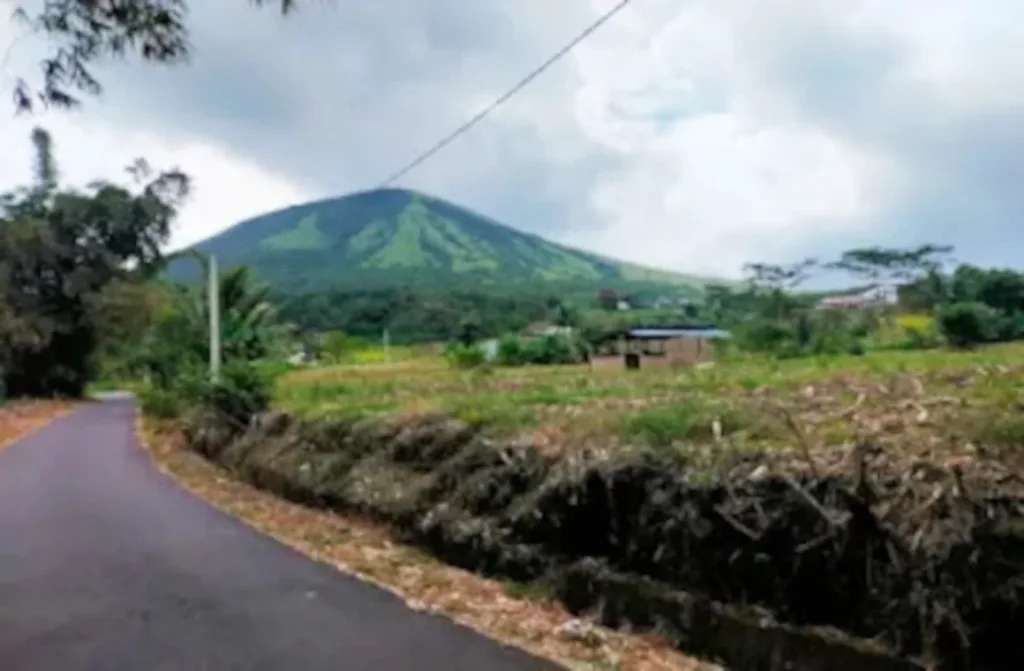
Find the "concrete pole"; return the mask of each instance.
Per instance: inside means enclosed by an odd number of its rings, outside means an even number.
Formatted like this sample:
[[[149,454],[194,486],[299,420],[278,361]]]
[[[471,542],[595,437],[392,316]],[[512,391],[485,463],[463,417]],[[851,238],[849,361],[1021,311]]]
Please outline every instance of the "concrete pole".
[[[220,307],[219,284],[219,274],[216,259],[212,254],[208,259],[207,271],[208,277],[208,289],[210,352],[210,371],[211,379],[214,383],[219,382],[221,361]]]

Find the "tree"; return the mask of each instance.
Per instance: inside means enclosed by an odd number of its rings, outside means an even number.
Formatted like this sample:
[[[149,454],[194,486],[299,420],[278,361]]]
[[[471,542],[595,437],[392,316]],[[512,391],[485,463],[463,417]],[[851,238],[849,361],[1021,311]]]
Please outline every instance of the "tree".
[[[176,170],[154,176],[148,171],[135,172],[141,187],[136,193],[121,186],[99,182],[83,192],[59,188],[50,135],[39,128],[32,134],[36,152],[34,184],[0,196],[0,291],[3,310],[17,317],[0,321],[0,361],[7,393],[14,395],[80,395],[94,372],[94,358],[99,340],[99,321],[94,308],[95,298],[115,280],[131,280],[149,276],[162,262],[161,246],[166,243],[177,206],[188,193],[188,179]]]
[[[187,21],[189,8],[186,0],[46,0],[40,9],[17,4],[14,15],[29,33],[38,34],[46,38],[50,51],[41,64],[42,80],[34,84],[21,77],[15,82],[14,101],[18,111],[31,111],[38,104],[48,107],[70,108],[79,105],[82,95],[99,95],[103,87],[94,74],[94,67],[103,60],[133,56],[154,64],[172,65],[186,62],[190,56]],[[255,6],[276,5],[284,15],[296,8],[296,0],[248,0]]]
[[[478,342],[485,334],[482,322],[478,314],[474,313],[468,313],[460,322],[454,335],[455,341],[464,346],[471,346]]]
[[[554,325],[564,327],[574,327],[578,326],[579,320],[579,315],[577,311],[560,299],[556,298],[552,298],[547,301],[547,306],[550,320]]]
[[[757,287],[771,292],[790,291],[801,285],[811,277],[811,272],[817,265],[817,259],[808,258],[795,263],[786,265],[780,265],[756,262],[744,264],[744,271],[750,281]]]
[[[942,308],[936,316],[940,330],[951,346],[959,348],[970,348],[993,339],[998,314],[991,308],[981,303],[954,303]]]
[[[874,285],[892,286],[901,283],[910,283],[926,275],[931,271],[937,271],[941,269],[948,256],[953,250],[952,246],[926,244],[916,248],[908,249],[873,247],[852,249],[844,252],[839,260],[828,264],[829,268],[847,272]]]
[[[599,292],[598,299],[598,304],[603,310],[612,311],[617,309],[619,298],[616,292],[610,289],[604,289]]]
[[[795,301],[789,300],[788,294],[809,279],[812,271],[817,265],[817,260],[809,258],[792,264],[781,265],[762,263],[748,263],[743,266],[748,280],[756,292],[767,296],[767,313],[780,320],[795,307]]]

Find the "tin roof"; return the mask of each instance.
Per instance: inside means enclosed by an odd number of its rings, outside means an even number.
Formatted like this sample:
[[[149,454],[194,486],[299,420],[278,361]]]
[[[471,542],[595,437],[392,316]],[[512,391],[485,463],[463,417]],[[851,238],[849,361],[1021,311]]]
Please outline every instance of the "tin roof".
[[[729,332],[715,328],[634,328],[627,331],[629,337],[637,339],[659,339],[692,338],[723,339],[731,337]]]

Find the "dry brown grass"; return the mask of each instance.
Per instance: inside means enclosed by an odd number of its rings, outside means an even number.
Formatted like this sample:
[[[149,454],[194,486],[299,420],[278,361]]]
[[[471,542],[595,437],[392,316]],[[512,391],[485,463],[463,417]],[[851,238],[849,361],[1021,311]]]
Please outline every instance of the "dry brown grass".
[[[258,530],[309,556],[400,595],[411,608],[442,614],[490,637],[575,669],[615,669],[643,671],[690,671],[714,669],[713,665],[683,656],[666,643],[651,636],[630,635],[578,621],[555,602],[539,595],[528,597],[504,585],[446,565],[413,548],[397,543],[385,527],[361,519],[295,505],[242,483],[183,447],[181,436],[167,427],[144,421],[139,423],[143,441],[161,469],[186,489]]]
[[[41,428],[50,422],[70,412],[76,407],[74,403],[59,401],[19,401],[6,406],[0,407],[0,449],[5,447]]]

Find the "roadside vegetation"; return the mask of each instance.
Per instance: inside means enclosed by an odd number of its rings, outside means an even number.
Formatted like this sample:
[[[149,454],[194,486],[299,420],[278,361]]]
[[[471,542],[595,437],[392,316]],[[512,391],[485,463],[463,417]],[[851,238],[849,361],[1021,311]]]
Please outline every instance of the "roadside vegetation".
[[[65,402],[47,401],[19,401],[0,405],[0,449],[5,447],[37,430],[53,420],[67,413],[73,408],[73,404]]]
[[[817,264],[782,267],[754,264],[746,286],[710,289],[701,303],[680,308],[676,321],[721,324],[734,333],[712,364],[671,371],[600,372],[581,364],[594,343],[629,324],[623,311],[550,300],[542,307],[555,335],[501,334],[495,357],[482,356],[489,330],[476,313],[465,314],[445,344],[403,345],[335,331],[309,332],[283,319],[269,288],[243,267],[220,276],[223,366],[218,380],[209,378],[206,292],[164,280],[161,248],[187,179],[139,170],[137,187],[101,186],[85,192],[61,190],[49,137],[39,131],[35,185],[7,197],[0,246],[0,361],[7,395],[18,397],[78,397],[91,385],[134,388],[146,414],[182,445],[242,481],[303,506],[354,516],[439,560],[506,584],[517,599],[529,594],[612,627],[655,631],[686,651],[739,668],[759,668],[765,659],[796,659],[810,668],[918,668],[933,662],[956,668],[1004,668],[1017,649],[1008,632],[1022,625],[1017,607],[1020,481],[1022,336],[1022,276],[1013,272],[941,265],[942,248],[853,250],[835,263],[866,280],[897,276],[910,291],[899,302],[852,310],[818,310],[816,297],[796,290]],[[553,635],[587,640],[594,625],[576,624]]]
[[[565,448],[594,439],[625,443],[660,433],[679,441],[686,438],[684,426],[697,423],[690,431],[709,433],[714,418],[731,416],[734,440],[789,443],[794,437],[777,422],[781,407],[800,416],[806,405],[809,415],[836,413],[863,396],[857,409],[882,409],[895,396],[955,395],[980,406],[1009,402],[1024,383],[1017,381],[1024,366],[1024,345],[1008,344],[973,350],[876,351],[863,356],[843,355],[778,360],[765,357],[738,355],[709,367],[671,371],[597,372],[586,366],[540,366],[462,371],[438,356],[373,367],[342,366],[294,370],[278,380],[274,406],[307,417],[364,417],[396,414],[407,416],[443,413],[504,433],[531,432],[539,436],[552,433],[553,444]],[[829,427],[834,442],[845,438],[836,426]],[[676,426],[667,423],[672,414]]]
[[[216,381],[208,375],[207,298],[200,288],[167,281],[164,247],[189,181],[180,171],[157,172],[141,161],[131,167],[131,183],[73,189],[62,184],[50,135],[37,129],[34,181],[0,198],[0,446],[38,426],[94,386],[135,389],[146,415],[171,447],[153,449],[162,462],[192,458],[191,485],[228,508],[260,489],[278,498],[234,508],[253,517],[287,498],[283,516],[328,511],[373,529],[375,548],[400,546],[435,568],[444,562],[500,583],[522,603],[528,597],[613,628],[657,632],[680,649],[742,669],[781,668],[779,659],[810,669],[1005,669],[1024,663],[1016,635],[1023,625],[1019,578],[1024,571],[1021,458],[1024,441],[1024,274],[951,263],[947,247],[852,249],[831,262],[751,263],[741,285],[707,287],[698,300],[658,309],[656,295],[642,298],[639,311],[619,309],[629,298],[609,289],[589,296],[504,297],[391,291],[283,298],[243,267],[220,276],[224,366]],[[102,4],[78,3],[81,21],[66,21],[69,3],[49,3],[34,24],[58,46],[39,91],[19,84],[17,105],[71,105],[76,95],[99,90],[87,74],[91,59],[137,47],[155,60],[181,61],[187,53],[181,2],[154,13],[147,25],[87,20]],[[632,325],[715,324],[733,333],[713,364],[675,371],[597,372],[581,364],[595,343]],[[863,287],[902,287],[898,300],[855,309],[819,309],[822,293],[802,290],[813,276],[836,271]],[[610,640],[607,631],[581,621],[554,634],[599,649]],[[539,319],[559,328],[558,335],[522,336],[521,327]],[[370,537],[321,525],[333,546]],[[486,356],[483,341],[499,338],[497,357]],[[398,570],[370,577],[403,582]]]

